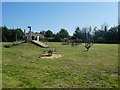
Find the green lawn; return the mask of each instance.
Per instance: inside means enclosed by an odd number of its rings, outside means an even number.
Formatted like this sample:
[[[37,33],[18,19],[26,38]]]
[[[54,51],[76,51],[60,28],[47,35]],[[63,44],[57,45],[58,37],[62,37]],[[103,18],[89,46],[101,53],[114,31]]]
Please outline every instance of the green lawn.
[[[57,52],[55,53],[58,53],[62,55],[62,57],[57,59],[44,59],[38,58],[40,54],[42,54],[45,49],[37,46],[31,43],[24,43],[20,45],[14,46],[10,48],[6,48],[4,47],[3,46],[2,59],[2,67],[3,71],[2,76],[3,81],[2,82],[2,86],[3,88],[10,87],[20,87],[29,88],[33,87],[40,88],[59,88],[63,87],[90,88],[111,88],[118,87],[118,45],[116,44],[95,44],[89,49],[91,50],[87,52],[83,52],[85,46],[81,45],[73,47],[65,45],[61,45],[61,43],[55,43],[49,42],[48,45],[52,47],[56,48]],[[4,46],[5,42],[3,45]]]

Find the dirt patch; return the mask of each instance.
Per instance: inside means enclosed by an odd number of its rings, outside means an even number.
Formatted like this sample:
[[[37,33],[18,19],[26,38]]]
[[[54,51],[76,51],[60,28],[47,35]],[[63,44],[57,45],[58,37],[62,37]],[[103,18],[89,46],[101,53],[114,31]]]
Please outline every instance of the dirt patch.
[[[26,48],[30,47],[28,43],[25,43],[24,46]]]
[[[39,58],[48,58],[53,59],[62,57],[62,55],[58,54],[52,54],[52,56],[51,56],[47,54],[42,54],[42,56],[41,54]]]

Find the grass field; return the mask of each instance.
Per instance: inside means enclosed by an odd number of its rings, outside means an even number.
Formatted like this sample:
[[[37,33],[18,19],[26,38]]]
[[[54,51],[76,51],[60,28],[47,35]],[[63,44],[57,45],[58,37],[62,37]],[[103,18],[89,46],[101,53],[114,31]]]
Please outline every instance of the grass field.
[[[13,87],[20,87],[29,88],[33,87],[40,88],[63,88],[67,87],[86,88],[113,88],[118,87],[118,45],[116,44],[95,44],[89,49],[91,50],[87,52],[83,52],[84,48],[83,45],[81,45],[73,47],[65,45],[61,45],[61,43],[55,43],[49,42],[48,45],[57,49],[56,53],[60,54],[63,56],[61,58],[55,59],[44,59],[38,58],[40,54],[42,54],[45,49],[37,46],[31,43],[24,43],[20,45],[14,46],[10,48],[6,48],[4,47],[3,46],[2,59],[3,78],[2,85],[3,88]],[[4,46],[5,42],[3,45]]]

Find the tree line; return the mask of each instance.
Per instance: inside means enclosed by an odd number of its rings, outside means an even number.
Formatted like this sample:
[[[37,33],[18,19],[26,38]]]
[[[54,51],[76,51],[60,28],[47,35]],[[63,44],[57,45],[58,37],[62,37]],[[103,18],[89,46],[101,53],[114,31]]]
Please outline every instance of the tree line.
[[[97,43],[120,43],[119,39],[120,33],[118,32],[118,28],[120,28],[120,25],[112,27],[111,26],[108,30],[108,26],[104,25],[106,26],[102,26],[99,30],[99,28],[95,27],[92,29],[91,27],[79,29],[81,28],[77,27],[74,34],[73,33],[73,37],[75,37],[76,39],[76,37],[83,40],[84,43],[85,41],[87,38],[87,37],[91,39],[92,42]],[[88,36],[86,36],[86,32],[88,32]]]
[[[77,27],[74,32],[72,36],[70,36],[67,30],[63,29],[62,29],[56,34],[55,34],[50,30],[45,31],[41,31],[40,34],[44,35],[48,41],[57,42],[55,41],[59,42],[58,41],[60,42],[63,41],[64,38],[73,39],[78,39],[82,41],[83,43],[86,42],[86,41],[88,38],[92,41],[90,42],[99,43],[120,43],[120,38],[119,40],[120,32],[117,31],[120,30],[120,25],[111,27],[110,26],[109,30],[107,25],[102,25],[101,28],[93,27],[95,28],[87,27],[82,27],[84,28]]]
[[[13,42],[17,40],[24,40],[24,34],[21,28],[13,29],[15,28],[11,29],[10,29],[5,26],[1,27],[0,26],[0,30],[2,30],[2,41],[5,42]]]
[[[93,27],[95,28],[87,27],[82,27],[84,28],[77,27],[74,32],[72,36],[70,36],[67,30],[63,28],[62,29],[61,28],[59,32],[55,34],[50,30],[45,31],[45,30],[39,32],[39,34],[41,34],[45,36],[45,39],[44,40],[51,42],[60,42],[64,41],[62,40],[66,38],[71,39],[80,39],[83,43],[89,38],[92,42],[97,43],[120,43],[120,38],[119,40],[120,32],[117,31],[120,30],[120,25],[111,27],[110,26],[109,30],[107,25],[102,25],[101,28]],[[2,28],[2,40],[3,42],[7,41],[11,42],[12,41],[16,41],[16,36],[17,38],[17,40],[24,40],[24,34],[23,30],[19,28],[15,29],[10,29],[5,26],[0,27]],[[89,34],[86,34],[87,33]]]

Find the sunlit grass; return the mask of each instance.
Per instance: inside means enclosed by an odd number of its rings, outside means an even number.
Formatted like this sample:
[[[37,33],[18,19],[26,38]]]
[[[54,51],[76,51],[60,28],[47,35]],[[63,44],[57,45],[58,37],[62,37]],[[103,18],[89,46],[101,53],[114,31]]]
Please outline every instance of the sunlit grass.
[[[62,55],[62,57],[57,59],[44,59],[38,58],[43,52],[44,48],[39,47],[31,43],[24,43],[20,45],[14,46],[10,48],[7,48],[3,47],[3,73],[3,87],[34,87],[38,88],[43,87],[53,88],[62,87],[69,87],[90,88],[92,87],[97,88],[111,88],[118,87],[118,45],[116,44],[95,44],[89,49],[91,50],[87,52],[83,52],[84,48],[84,45],[81,45],[73,47],[66,45],[61,45],[61,43],[59,43],[47,42],[48,45],[56,49],[56,53],[58,53]],[[5,42],[3,45],[4,46]]]

